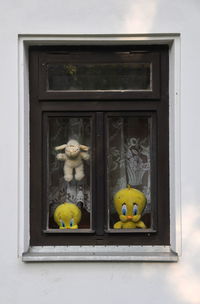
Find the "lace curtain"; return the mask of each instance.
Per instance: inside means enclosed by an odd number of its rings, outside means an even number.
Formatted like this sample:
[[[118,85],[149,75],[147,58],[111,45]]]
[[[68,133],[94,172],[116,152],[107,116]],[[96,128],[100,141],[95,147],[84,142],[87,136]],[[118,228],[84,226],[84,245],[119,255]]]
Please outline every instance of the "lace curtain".
[[[91,208],[90,197],[90,160],[84,162],[84,166],[85,176],[83,180],[79,181],[73,180],[69,183],[64,180],[64,174],[63,172],[64,162],[56,159],[57,152],[55,151],[55,147],[59,145],[65,144],[70,139],[76,139],[80,143],[87,146],[91,147],[91,127],[89,118],[71,118],[63,117],[65,118],[58,117],[60,118],[50,118],[49,123],[49,158],[48,191],[48,199],[50,214],[50,218],[51,218],[56,207],[60,204],[67,201],[76,204],[81,204],[84,209],[89,213]]]
[[[147,198],[147,205],[144,212],[150,212],[150,199],[151,201],[150,192],[150,122],[148,118],[130,117],[123,118],[118,117],[109,119],[109,153],[108,157],[109,171],[109,183],[110,205],[111,212],[114,212],[113,207],[113,197],[116,192],[123,188],[126,188],[128,184],[143,192]]]
[[[108,160],[108,183],[110,202],[110,212],[114,214],[113,197],[115,193],[129,184],[143,192],[147,198],[147,205],[144,213],[150,212],[151,208],[150,186],[150,120],[145,117],[113,117],[108,119],[108,150],[107,154]],[[49,119],[49,128],[48,149],[49,153],[48,160],[48,199],[50,218],[52,218],[55,208],[60,204],[66,201],[76,204],[81,203],[84,210],[90,213],[91,209],[91,204],[90,195],[91,191],[90,186],[90,161],[84,161],[85,178],[79,182],[73,180],[69,183],[64,180],[63,168],[64,162],[56,160],[56,154],[55,147],[65,143],[70,139],[76,139],[82,144],[91,147],[91,126],[90,119],[86,117],[84,118],[53,117]]]

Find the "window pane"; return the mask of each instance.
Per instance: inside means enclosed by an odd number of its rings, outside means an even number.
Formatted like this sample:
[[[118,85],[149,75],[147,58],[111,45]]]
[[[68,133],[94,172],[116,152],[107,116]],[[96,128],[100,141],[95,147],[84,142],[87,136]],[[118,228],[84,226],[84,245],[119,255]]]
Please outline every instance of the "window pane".
[[[65,228],[84,229],[90,229],[92,224],[91,221],[91,203],[92,199],[91,194],[91,150],[92,146],[91,137],[91,119],[87,117],[82,118],[78,117],[48,117],[48,130],[49,128],[47,143],[47,196],[48,210],[47,227],[50,229],[65,229],[65,231],[73,231]]]
[[[48,73],[48,90],[152,90],[151,77],[151,63],[91,63],[93,64],[85,63],[79,63],[75,64],[61,63],[57,64],[53,63],[47,65]]]
[[[108,118],[108,193],[109,207],[108,226],[110,230],[114,228],[119,229],[124,228],[128,229],[137,228],[151,228],[151,213],[152,209],[151,202],[151,118],[142,116],[129,116],[112,117]]]

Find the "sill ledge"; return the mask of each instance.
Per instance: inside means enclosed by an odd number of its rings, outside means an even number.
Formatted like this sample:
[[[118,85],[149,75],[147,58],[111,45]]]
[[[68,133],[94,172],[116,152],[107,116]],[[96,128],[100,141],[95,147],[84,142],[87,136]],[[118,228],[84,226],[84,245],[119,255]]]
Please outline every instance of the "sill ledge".
[[[169,246],[54,246],[56,247],[48,246],[34,246],[29,248],[29,250],[22,255],[22,261],[27,262],[62,262],[66,261],[71,262],[75,261],[102,262],[113,262],[117,261],[126,262],[138,262],[142,261],[151,262],[178,262],[178,257],[177,253],[173,252]]]

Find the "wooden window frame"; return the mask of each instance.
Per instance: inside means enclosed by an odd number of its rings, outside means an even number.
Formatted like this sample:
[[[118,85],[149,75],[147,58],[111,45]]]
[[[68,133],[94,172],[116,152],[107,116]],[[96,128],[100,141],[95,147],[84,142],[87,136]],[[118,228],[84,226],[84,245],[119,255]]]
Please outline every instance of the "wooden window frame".
[[[153,82],[158,85],[150,92],[139,92],[135,91],[131,92],[101,92],[101,94],[93,92],[78,93],[58,92],[46,92],[44,89],[44,82],[43,80],[45,73],[42,73],[44,58],[54,56],[63,57],[62,52],[71,51],[77,48],[53,47],[31,47],[30,52],[30,137],[31,156],[30,157],[31,164],[30,213],[30,231],[31,237],[30,242],[31,246],[80,245],[170,245],[169,216],[169,125],[168,69],[169,65],[168,58],[168,46],[162,46],[135,46],[133,51],[145,54],[150,52],[159,54],[158,75]],[[103,130],[103,122],[102,118],[104,112],[121,111],[128,111],[148,113],[150,112],[154,113],[156,117],[158,148],[157,155],[158,159],[157,174],[155,178],[157,185],[157,193],[160,204],[156,203],[158,214],[156,222],[156,231],[135,233],[129,234],[107,233],[102,237],[102,223],[105,212],[98,210],[98,202],[94,210],[97,216],[97,228],[101,227],[98,233],[89,235],[82,233],[74,234],[72,233],[55,235],[54,233],[45,233],[43,224],[45,207],[42,197],[42,176],[44,176],[44,167],[42,172],[42,132],[42,119],[43,113],[54,112],[76,112],[78,108],[82,113],[93,112],[97,112],[101,119],[96,120],[96,130]],[[106,176],[104,167],[100,163],[105,162],[99,150],[96,155],[97,159],[101,158],[101,161],[96,162],[96,169],[99,173],[99,180],[96,181],[96,187],[97,195],[105,195],[105,187],[101,180],[105,180]],[[117,50],[125,50],[132,51],[134,46],[119,47],[115,46],[107,49]],[[100,138],[103,147],[105,146],[104,131],[101,131]],[[99,51],[102,47],[86,47],[94,52],[95,50]],[[85,47],[78,47],[79,51],[84,50]],[[165,191],[163,195],[163,188]]]

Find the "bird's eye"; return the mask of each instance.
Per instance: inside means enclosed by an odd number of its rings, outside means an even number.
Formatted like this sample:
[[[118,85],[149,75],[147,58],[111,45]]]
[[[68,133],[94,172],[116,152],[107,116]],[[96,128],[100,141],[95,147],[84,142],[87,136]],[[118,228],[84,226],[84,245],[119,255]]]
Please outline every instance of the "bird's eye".
[[[70,222],[70,227],[74,226],[74,219],[71,219]]]
[[[137,215],[138,211],[138,205],[137,204],[133,204],[133,215]]]
[[[61,227],[65,227],[65,225],[64,221],[60,220],[61,226]]]
[[[124,215],[124,217],[127,213],[127,207],[125,203],[122,205],[122,215]]]

